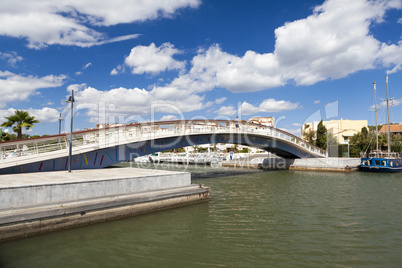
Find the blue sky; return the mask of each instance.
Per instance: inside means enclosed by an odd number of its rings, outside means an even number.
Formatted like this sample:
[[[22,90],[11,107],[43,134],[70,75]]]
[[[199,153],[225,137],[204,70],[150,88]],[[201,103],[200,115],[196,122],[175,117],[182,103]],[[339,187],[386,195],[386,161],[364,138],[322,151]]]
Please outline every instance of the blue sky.
[[[369,110],[373,103],[373,81],[377,81],[378,100],[385,98],[385,73],[389,73],[390,96],[395,97],[390,113],[392,122],[402,123],[402,0],[308,0],[304,1],[244,0],[172,0],[146,1],[124,0],[108,1],[98,0],[22,1],[1,0],[0,8],[0,118],[11,114],[16,109],[26,109],[41,121],[28,134],[57,134],[59,113],[69,119],[69,107],[65,102],[73,88],[76,96],[74,130],[95,127],[97,123],[134,122],[199,118],[246,119],[253,116],[273,116],[278,127],[295,134],[300,133],[300,125],[307,121],[323,119],[366,119],[374,125],[374,113]],[[385,109],[379,112],[380,123],[385,122]],[[63,131],[70,131],[67,123]]]

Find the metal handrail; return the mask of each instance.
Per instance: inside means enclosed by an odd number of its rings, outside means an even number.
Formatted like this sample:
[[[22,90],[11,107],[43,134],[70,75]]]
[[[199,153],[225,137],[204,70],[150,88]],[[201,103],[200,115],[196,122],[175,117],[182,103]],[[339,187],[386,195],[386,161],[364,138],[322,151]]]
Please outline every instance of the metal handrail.
[[[164,122],[159,122],[131,125],[125,125],[117,127],[111,127],[73,133],[73,150],[77,153],[82,148],[92,145],[96,148],[112,146],[150,139],[205,133],[224,133],[233,134],[237,133],[252,134],[260,134],[265,136],[277,138],[293,144],[315,154],[325,157],[326,151],[312,145],[298,137],[281,130],[272,127],[261,125],[235,121],[213,121],[192,120],[190,121],[174,121],[174,125],[179,127],[174,127],[171,129],[159,128],[160,126],[171,125]],[[60,155],[66,154],[69,146],[69,142],[65,135],[57,135],[43,138],[3,143],[0,143],[0,165],[14,158],[24,157],[37,155],[46,153],[59,151]],[[221,126],[222,122],[230,125],[228,126]],[[218,126],[210,123],[220,122]]]

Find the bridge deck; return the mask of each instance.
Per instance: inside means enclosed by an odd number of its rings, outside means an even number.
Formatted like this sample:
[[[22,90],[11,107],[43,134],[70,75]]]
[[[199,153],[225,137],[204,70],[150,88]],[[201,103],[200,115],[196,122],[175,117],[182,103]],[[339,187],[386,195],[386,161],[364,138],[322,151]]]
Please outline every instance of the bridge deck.
[[[272,127],[240,121],[210,120],[192,120],[188,121],[156,122],[150,123],[122,125],[76,132],[73,135],[72,150],[74,155],[83,155],[86,168],[91,168],[86,155],[92,152],[105,151],[111,159],[108,149],[125,145],[136,144],[137,152],[139,145],[152,141],[154,142],[148,145],[148,153],[151,145],[154,152],[162,146],[155,141],[165,142],[173,139],[177,140],[176,146],[212,143],[240,143],[245,145],[256,146],[275,153],[284,151],[291,155],[295,153],[295,157],[326,157],[326,151],[316,147],[293,135]],[[65,159],[68,155],[69,142],[67,133],[39,138],[0,143],[0,169],[12,168],[12,173],[17,171],[13,167],[19,167],[24,173],[24,165],[36,163],[58,159]],[[204,142],[191,138],[202,135]],[[187,139],[187,144],[182,143],[179,139]],[[53,162],[53,170],[60,170],[60,168],[55,169],[56,162]],[[34,171],[41,171],[41,165]],[[284,148],[279,148],[279,143]],[[117,150],[115,159],[117,160]]]

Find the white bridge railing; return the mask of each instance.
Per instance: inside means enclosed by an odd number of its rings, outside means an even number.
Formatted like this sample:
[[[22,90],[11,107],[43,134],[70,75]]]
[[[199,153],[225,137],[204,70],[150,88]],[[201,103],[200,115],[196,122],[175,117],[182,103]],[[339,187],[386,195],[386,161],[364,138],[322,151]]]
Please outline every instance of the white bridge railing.
[[[170,137],[175,138],[186,135],[192,135],[205,133],[212,134],[226,134],[233,135],[233,143],[235,143],[235,139],[233,134],[257,134],[263,137],[270,137],[285,141],[318,157],[326,157],[326,151],[312,145],[293,135],[272,127],[240,121],[212,120],[191,120],[189,121],[177,121],[128,124],[129,125],[118,124],[96,129],[92,129],[73,133],[73,154],[104,148],[136,142]],[[24,160],[24,162],[37,161],[38,158],[53,158],[62,157],[68,155],[69,141],[69,133],[59,135],[0,143],[0,169],[4,164]]]

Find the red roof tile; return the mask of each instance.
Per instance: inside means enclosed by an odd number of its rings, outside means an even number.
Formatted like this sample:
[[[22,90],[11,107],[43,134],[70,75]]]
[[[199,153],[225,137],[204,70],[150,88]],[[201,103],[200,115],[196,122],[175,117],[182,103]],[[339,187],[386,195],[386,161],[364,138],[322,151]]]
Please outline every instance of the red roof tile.
[[[396,125],[390,125],[390,132],[402,132],[402,125],[400,124]],[[380,131],[378,132],[386,132],[388,131],[388,127],[387,125],[383,125]]]

